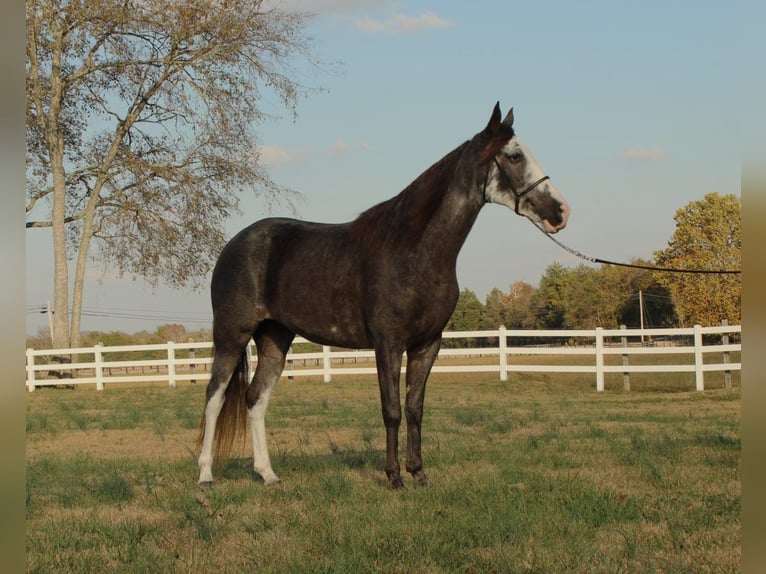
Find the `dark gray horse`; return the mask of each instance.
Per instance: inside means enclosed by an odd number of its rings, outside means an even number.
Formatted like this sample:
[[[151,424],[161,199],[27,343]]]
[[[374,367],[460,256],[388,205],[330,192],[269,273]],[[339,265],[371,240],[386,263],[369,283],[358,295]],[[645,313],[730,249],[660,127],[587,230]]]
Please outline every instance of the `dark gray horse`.
[[[399,382],[403,353],[407,353],[405,414],[407,423],[406,469],[420,485],[427,482],[421,458],[421,425],[426,382],[440,347],[441,334],[457,303],[459,291],[456,275],[456,258],[483,205],[487,203],[503,204],[554,233],[565,227],[570,207],[513,131],[512,109],[503,121],[497,104],[485,129],[435,163],[398,195],[362,213],[356,220],[343,224],[321,224],[281,218],[262,219],[241,231],[223,248],[212,275],[213,336],[215,351],[199,445],[200,484],[212,482],[213,455],[226,460],[235,436],[244,431],[248,417],[253,435],[254,469],[267,484],[278,480],[272,469],[266,443],[265,416],[272,388],[283,371],[286,354],[296,334],[323,345],[374,349],[386,435],[385,471],[392,488],[403,487],[398,454],[398,433],[402,415]],[[252,384],[248,379],[246,346],[253,337],[259,356]]]

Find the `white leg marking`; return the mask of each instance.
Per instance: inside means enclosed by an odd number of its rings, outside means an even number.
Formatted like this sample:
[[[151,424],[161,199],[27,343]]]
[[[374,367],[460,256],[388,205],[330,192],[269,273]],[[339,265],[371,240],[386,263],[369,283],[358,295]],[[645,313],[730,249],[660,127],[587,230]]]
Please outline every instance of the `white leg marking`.
[[[198,461],[200,472],[198,483],[209,483],[213,481],[212,469],[213,457],[213,445],[217,420],[223,405],[226,386],[220,386],[216,392],[207,403],[205,409],[205,427],[202,446]]]
[[[272,484],[278,482],[279,478],[274,472],[271,466],[267,443],[265,425],[265,417],[270,397],[274,382],[264,388],[258,400],[248,413],[253,441],[254,471],[260,475],[266,484]]]

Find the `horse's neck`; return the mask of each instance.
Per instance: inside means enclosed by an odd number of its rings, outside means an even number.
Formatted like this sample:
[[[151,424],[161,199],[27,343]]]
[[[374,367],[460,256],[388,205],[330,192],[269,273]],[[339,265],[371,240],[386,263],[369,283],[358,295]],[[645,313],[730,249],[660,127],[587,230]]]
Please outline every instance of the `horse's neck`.
[[[441,264],[454,263],[464,243],[476,220],[483,203],[482,199],[476,196],[469,177],[461,178],[457,177],[452,181],[447,190],[445,198],[431,219],[421,238],[420,246],[427,252],[433,255],[438,255]]]
[[[482,197],[471,197],[480,193],[474,186],[473,171],[474,160],[470,142],[465,142],[430,167],[398,195],[367,210],[348,225],[352,236],[371,250],[398,256],[403,253],[419,252],[422,258],[432,260],[435,265],[449,265],[450,259],[454,261],[474,222],[483,202]]]

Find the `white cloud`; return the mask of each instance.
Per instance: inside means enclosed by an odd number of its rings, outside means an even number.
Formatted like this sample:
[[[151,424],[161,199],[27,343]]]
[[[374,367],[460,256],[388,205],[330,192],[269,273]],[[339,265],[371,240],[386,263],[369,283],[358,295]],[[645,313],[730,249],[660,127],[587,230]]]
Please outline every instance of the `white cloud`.
[[[382,5],[388,4],[390,0],[272,0],[266,5],[269,7],[273,6],[288,10],[293,10],[307,13],[320,15],[327,14],[341,14],[353,12],[376,7]]]
[[[356,144],[349,144],[342,140],[337,140],[336,142],[324,150],[327,155],[334,157],[342,156],[358,152],[365,152],[369,150],[369,144],[364,141],[357,142]]]
[[[327,148],[327,151],[331,156],[344,155],[350,152],[351,150],[350,146],[342,140],[338,140],[332,145]]]
[[[341,139],[329,145],[320,149],[308,147],[302,147],[290,148],[274,145],[262,145],[257,147],[258,158],[261,163],[267,165],[296,164],[315,156],[331,157],[334,158],[345,156],[354,153],[362,153],[367,152],[370,148],[369,144],[365,141],[360,141],[354,144],[350,144]]]
[[[392,14],[389,18],[383,20],[367,17],[356,19],[353,22],[354,27],[361,31],[394,35],[402,35],[411,34],[422,30],[435,29],[454,27],[454,22],[445,19],[432,12],[426,11],[417,16],[412,16],[399,13]]]
[[[623,151],[620,158],[627,160],[652,161],[664,160],[666,156],[664,149],[657,147],[632,147]]]
[[[406,35],[425,30],[454,27],[455,23],[439,16],[430,11],[425,11],[416,16],[395,12],[385,19],[381,19],[361,15],[369,12],[383,9],[394,10],[398,7],[398,3],[390,0],[266,0],[265,8],[278,8],[284,10],[301,12],[308,15],[323,16],[332,16],[345,24],[349,23],[357,29],[365,32],[395,35]]]
[[[260,162],[267,165],[289,164],[300,163],[309,151],[305,148],[290,148],[274,145],[261,145],[256,148]]]

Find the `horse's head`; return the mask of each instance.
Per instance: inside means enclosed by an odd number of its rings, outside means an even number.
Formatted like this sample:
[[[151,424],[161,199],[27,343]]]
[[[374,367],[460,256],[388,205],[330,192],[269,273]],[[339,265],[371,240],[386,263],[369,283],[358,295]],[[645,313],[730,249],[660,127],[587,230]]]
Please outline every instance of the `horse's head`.
[[[485,202],[504,205],[542,226],[547,233],[556,233],[566,226],[570,208],[561,194],[542,169],[529,151],[516,135],[513,129],[513,112],[512,108],[501,122],[500,103],[496,104],[488,124],[482,133],[485,144],[479,159],[481,184]]]

